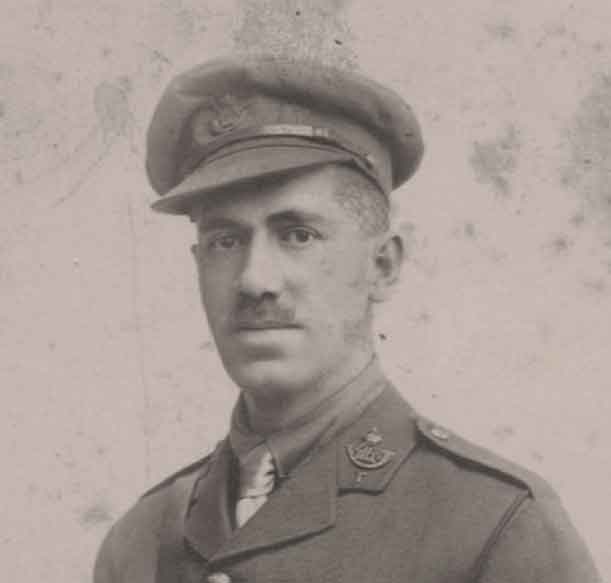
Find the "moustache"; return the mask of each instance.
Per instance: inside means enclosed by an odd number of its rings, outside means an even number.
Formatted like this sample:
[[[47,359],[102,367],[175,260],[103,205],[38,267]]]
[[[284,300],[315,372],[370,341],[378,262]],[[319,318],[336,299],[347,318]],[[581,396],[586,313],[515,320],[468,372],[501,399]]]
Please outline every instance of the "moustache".
[[[280,305],[275,302],[265,301],[254,302],[250,301],[240,301],[232,318],[234,326],[238,328],[260,329],[271,328],[275,328],[298,327],[294,308]]]

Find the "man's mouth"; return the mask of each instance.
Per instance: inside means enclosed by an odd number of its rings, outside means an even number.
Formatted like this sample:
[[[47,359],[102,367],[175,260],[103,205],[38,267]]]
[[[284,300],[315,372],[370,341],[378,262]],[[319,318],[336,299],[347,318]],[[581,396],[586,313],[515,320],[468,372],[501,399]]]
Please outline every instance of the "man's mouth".
[[[235,326],[236,331],[240,332],[243,331],[254,331],[277,330],[297,329],[301,327],[293,322],[289,322],[276,320],[249,320],[247,321],[238,321]]]

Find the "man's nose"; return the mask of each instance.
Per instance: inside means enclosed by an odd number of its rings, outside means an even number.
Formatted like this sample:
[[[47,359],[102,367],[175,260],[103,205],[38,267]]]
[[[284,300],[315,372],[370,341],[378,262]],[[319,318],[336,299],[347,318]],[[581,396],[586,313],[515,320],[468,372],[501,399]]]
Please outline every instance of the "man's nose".
[[[258,234],[252,237],[246,253],[242,270],[239,277],[239,291],[243,294],[255,298],[259,298],[266,294],[277,296],[281,292],[283,283],[283,275],[279,260],[273,244],[265,234]]]

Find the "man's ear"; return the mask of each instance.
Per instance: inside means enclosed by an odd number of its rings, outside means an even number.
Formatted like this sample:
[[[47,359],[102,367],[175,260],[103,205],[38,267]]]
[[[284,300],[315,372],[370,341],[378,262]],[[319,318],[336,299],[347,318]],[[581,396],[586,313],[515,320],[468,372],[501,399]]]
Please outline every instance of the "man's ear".
[[[389,298],[393,290],[392,289],[399,279],[401,267],[404,256],[404,242],[402,237],[397,233],[389,233],[377,243],[374,258],[374,276],[370,293],[370,299],[374,302],[382,302]]]

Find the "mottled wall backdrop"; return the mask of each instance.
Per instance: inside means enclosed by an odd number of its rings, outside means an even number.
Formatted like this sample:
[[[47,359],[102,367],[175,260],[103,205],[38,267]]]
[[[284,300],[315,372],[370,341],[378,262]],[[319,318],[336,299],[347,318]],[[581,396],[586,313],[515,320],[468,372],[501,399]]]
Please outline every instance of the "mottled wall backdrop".
[[[0,379],[4,403],[0,434],[3,474],[0,547],[3,580],[18,583],[88,581],[95,550],[107,528],[144,489],[178,467],[207,452],[224,433],[235,392],[221,368],[200,309],[189,246],[195,234],[186,220],[153,215],[147,207],[154,197],[143,174],[143,137],[153,105],[166,81],[179,69],[221,54],[254,52],[304,54],[368,72],[403,93],[420,115],[428,150],[420,173],[396,196],[409,248],[401,289],[378,316],[380,349],[389,374],[420,411],[540,473],[559,490],[604,573],[611,575],[608,529],[611,482],[611,396],[611,5],[608,0],[472,0],[468,2],[361,0],[10,0],[3,2],[0,44]]]

